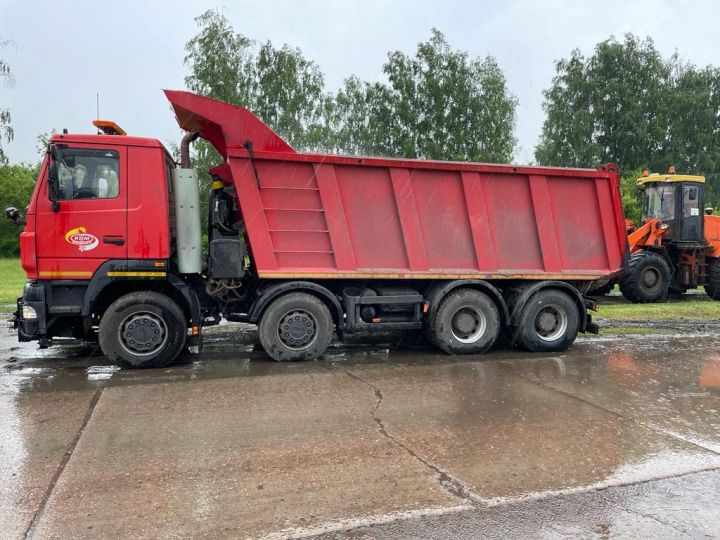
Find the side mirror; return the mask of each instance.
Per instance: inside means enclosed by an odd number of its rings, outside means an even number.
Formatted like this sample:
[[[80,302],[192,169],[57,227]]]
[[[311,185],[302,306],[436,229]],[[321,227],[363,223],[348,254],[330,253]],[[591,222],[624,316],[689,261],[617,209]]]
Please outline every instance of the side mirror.
[[[713,209],[712,207],[709,207],[705,208],[705,214],[708,215],[712,215],[713,213]]]
[[[17,208],[13,207],[8,207],[5,211],[5,217],[12,221],[18,226],[23,226],[27,223],[25,221],[20,219],[20,213]]]

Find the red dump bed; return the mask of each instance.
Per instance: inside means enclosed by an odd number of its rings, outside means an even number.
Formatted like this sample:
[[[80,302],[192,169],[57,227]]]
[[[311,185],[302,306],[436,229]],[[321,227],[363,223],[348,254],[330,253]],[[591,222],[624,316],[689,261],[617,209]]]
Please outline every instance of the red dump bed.
[[[227,160],[217,171],[236,190],[259,277],[272,278],[302,277],[323,278],[451,278],[462,277],[583,280],[605,277],[621,270],[626,246],[617,169],[611,165],[594,170],[340,156],[334,155],[297,153],[275,133],[245,109],[184,92],[167,91],[182,129],[200,132]],[[251,142],[253,161],[246,146]]]

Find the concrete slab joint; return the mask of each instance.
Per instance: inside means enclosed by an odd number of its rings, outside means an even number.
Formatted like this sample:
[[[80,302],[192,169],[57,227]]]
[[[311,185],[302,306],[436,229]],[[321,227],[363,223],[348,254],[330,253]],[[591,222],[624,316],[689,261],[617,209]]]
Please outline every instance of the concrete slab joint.
[[[475,507],[486,507],[487,503],[476,493],[467,487],[464,483],[433,463],[421,456],[406,444],[389,433],[378,412],[383,400],[383,394],[380,388],[374,384],[346,370],[348,376],[369,387],[374,391],[376,401],[371,412],[371,417],[378,426],[378,431],[385,437],[389,439],[392,443],[401,448],[430,471],[437,479],[438,483],[442,489],[453,496],[459,498]]]

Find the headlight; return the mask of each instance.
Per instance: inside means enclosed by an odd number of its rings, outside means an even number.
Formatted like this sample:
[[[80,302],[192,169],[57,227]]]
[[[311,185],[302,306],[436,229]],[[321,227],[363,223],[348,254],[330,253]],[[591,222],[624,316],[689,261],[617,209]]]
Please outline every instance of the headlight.
[[[36,310],[31,306],[27,305],[23,305],[22,312],[22,318],[28,320],[34,320],[38,318],[38,316]]]

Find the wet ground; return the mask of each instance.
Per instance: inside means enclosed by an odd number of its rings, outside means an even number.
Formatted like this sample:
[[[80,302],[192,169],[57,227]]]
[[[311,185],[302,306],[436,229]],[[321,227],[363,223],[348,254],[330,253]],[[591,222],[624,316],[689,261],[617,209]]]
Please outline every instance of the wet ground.
[[[35,345],[18,345],[7,329],[0,333],[0,538],[178,538],[182,537],[469,538],[545,537],[550,538],[720,537],[720,353],[716,334],[626,336],[580,340],[562,355],[530,355],[508,349],[480,357],[449,357],[428,349],[390,350],[381,346],[335,349],[321,362],[278,365],[252,349],[252,334],[227,327],[214,337],[206,351],[166,370],[118,370],[90,347],[69,346],[38,351]]]

